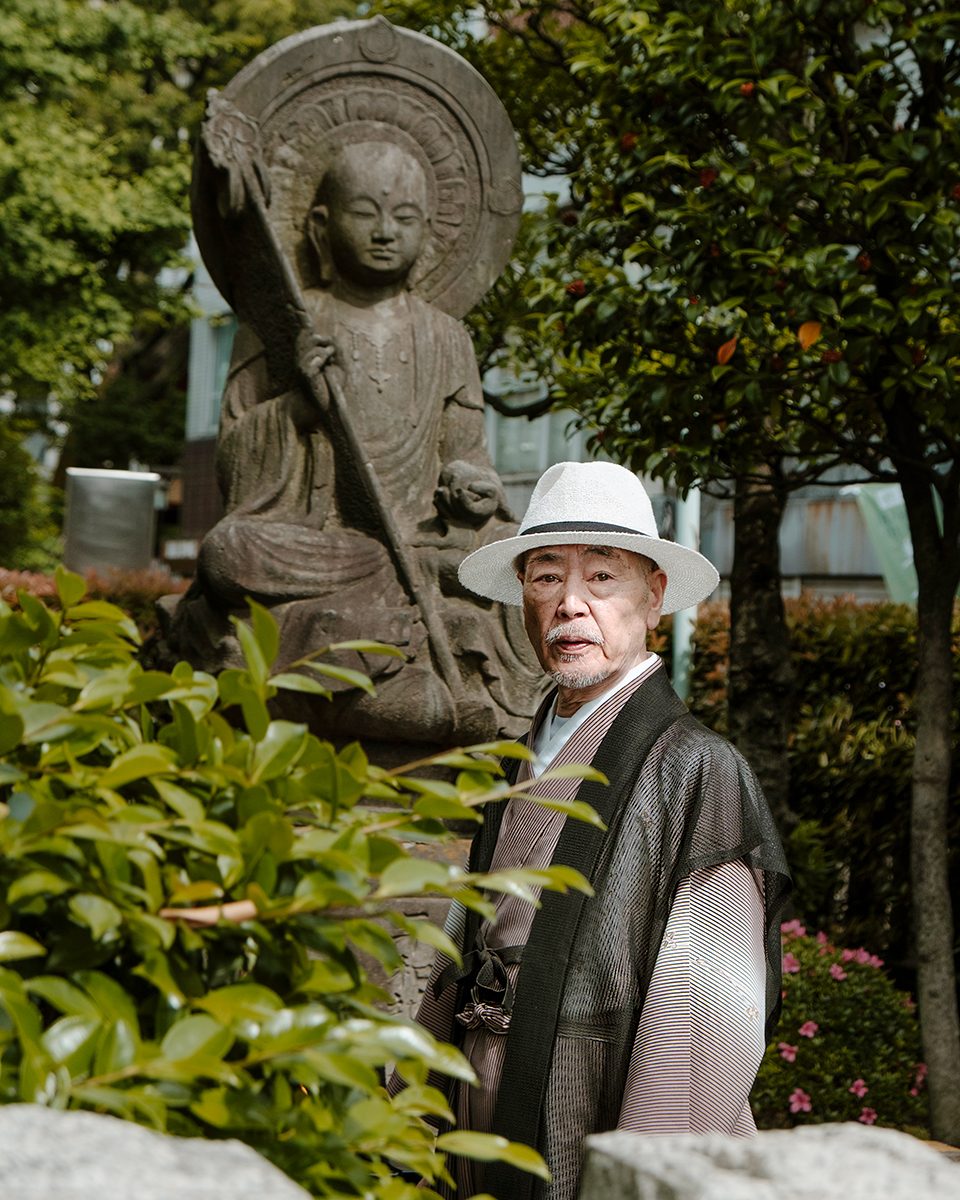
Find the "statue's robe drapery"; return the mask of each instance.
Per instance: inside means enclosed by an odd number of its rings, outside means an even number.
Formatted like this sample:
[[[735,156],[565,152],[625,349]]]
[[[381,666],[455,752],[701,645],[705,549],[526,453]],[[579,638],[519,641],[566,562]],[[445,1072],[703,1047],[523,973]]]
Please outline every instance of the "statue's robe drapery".
[[[222,405],[216,467],[227,514],[207,535],[199,552],[198,577],[203,590],[225,608],[242,609],[248,595],[271,607],[281,626],[281,637],[309,649],[352,638],[374,639],[400,646],[426,679],[432,678],[426,627],[334,415],[319,415],[300,386],[274,395],[262,346],[250,329],[240,328]],[[535,691],[535,669],[517,612],[504,614],[463,592],[455,573],[461,559],[480,544],[509,534],[504,511],[482,521],[438,511],[435,495],[444,469],[455,463],[476,471],[500,489],[485,449],[482,392],[472,345],[461,323],[409,293],[403,297],[400,317],[384,328],[365,326],[344,303],[322,292],[311,299],[317,332],[335,339],[350,422],[418,571],[420,585],[439,597],[438,609],[463,675],[465,694],[477,696],[477,705],[494,703],[492,722],[464,730],[478,740],[503,732],[518,733]],[[399,670],[395,660],[365,659],[362,666],[381,680]]]

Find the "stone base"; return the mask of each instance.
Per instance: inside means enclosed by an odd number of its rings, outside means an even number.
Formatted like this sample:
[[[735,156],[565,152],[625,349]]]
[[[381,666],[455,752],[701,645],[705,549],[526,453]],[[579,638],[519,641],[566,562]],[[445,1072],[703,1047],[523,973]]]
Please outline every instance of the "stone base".
[[[168,1136],[114,1117],[79,1111],[62,1112],[34,1104],[0,1105],[0,1195],[6,1200],[215,1200],[261,1197],[271,1200],[310,1200],[307,1192],[244,1143]]]
[[[586,1138],[586,1164],[578,1200],[960,1200],[960,1168],[924,1143],[895,1130],[850,1123],[807,1126],[787,1131],[765,1131],[750,1139],[736,1139],[717,1134],[701,1135],[646,1136],[622,1132],[607,1133]]]

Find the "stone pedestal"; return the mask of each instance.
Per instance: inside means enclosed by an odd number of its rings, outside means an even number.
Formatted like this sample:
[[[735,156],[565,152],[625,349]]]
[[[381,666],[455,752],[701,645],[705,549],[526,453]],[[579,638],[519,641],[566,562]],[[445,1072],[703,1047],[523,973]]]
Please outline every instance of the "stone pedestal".
[[[597,1135],[586,1139],[587,1159],[578,1200],[960,1200],[960,1167],[926,1144],[898,1131],[850,1123],[809,1126],[787,1131],[766,1131],[751,1139],[734,1139],[717,1134],[652,1137],[620,1132]]]
[[[309,1200],[308,1193],[246,1145],[234,1140],[219,1141],[163,1135],[118,1118],[77,1111],[63,1112],[37,1105],[18,1104],[0,1107],[0,1195],[6,1200],[92,1200],[224,1200]]]

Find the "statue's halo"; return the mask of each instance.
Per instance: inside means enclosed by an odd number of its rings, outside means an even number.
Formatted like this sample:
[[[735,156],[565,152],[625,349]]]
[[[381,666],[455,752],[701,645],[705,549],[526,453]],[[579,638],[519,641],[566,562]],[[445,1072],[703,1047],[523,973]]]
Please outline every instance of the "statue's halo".
[[[522,197],[516,140],[504,107],[484,79],[460,55],[424,36],[378,19],[332,23],[291,36],[263,52],[238,74],[224,90],[224,97],[259,125],[262,157],[270,179],[270,218],[282,246],[305,288],[317,283],[315,264],[306,242],[306,219],[321,179],[337,150],[346,143],[391,142],[414,156],[425,170],[430,196],[432,230],[409,283],[415,293],[453,315],[465,315],[499,275],[509,257],[518,226]],[[204,154],[197,155],[193,199],[195,233],[203,258],[217,286],[236,310],[245,310],[244,291],[256,286],[243,253],[238,254],[218,209],[212,169]]]

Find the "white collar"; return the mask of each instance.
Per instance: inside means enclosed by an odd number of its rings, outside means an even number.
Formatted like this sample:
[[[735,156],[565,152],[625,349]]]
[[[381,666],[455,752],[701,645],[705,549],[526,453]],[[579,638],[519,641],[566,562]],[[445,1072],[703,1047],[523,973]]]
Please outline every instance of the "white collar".
[[[556,717],[556,698],[535,731],[530,744],[537,758],[531,765],[532,777],[537,778],[556,757],[573,733],[612,695],[631,682],[647,674],[661,661],[658,655],[651,652],[646,658],[613,683],[598,696],[582,705],[575,713],[568,717]]]

